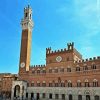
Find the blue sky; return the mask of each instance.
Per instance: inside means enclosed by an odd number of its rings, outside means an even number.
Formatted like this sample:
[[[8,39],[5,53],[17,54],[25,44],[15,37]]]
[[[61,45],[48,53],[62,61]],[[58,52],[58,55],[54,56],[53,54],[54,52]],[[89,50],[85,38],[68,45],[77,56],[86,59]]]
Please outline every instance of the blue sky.
[[[83,58],[88,58],[96,56],[100,56],[100,5],[99,0],[30,0],[30,4],[33,10],[33,19],[35,24],[34,29],[32,35],[32,44],[31,61],[31,65],[41,64],[45,64],[45,50],[46,48],[51,46],[53,50],[57,49],[66,48],[68,42],[74,42],[75,46],[78,50],[83,56]],[[29,1],[27,0],[1,0],[0,3],[0,54],[0,71],[1,73],[5,72],[18,73],[19,63],[20,48],[21,40],[21,27],[20,23],[22,18],[23,18],[23,10],[26,5],[27,7],[27,5]]]

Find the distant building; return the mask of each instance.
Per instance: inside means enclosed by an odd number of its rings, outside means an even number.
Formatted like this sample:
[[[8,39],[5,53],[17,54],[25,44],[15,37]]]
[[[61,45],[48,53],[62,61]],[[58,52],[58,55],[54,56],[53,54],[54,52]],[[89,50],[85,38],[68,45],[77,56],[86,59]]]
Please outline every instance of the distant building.
[[[12,86],[12,100],[17,97],[21,99],[23,98],[23,99],[27,98],[27,100],[30,99],[34,98],[37,100],[100,100],[100,56],[91,58],[84,60],[83,59],[81,54],[75,49],[73,41],[72,43],[68,43],[65,49],[63,49],[54,51],[53,52],[51,47],[47,48],[46,49],[46,65],[40,65],[30,66],[31,45],[32,37],[32,29],[34,25],[32,18],[32,10],[29,5],[28,7],[24,8],[24,17],[21,22],[22,28],[21,48],[20,54],[19,71],[19,80],[15,81],[13,81]],[[36,59],[39,60],[39,59],[40,58]],[[6,77],[3,78],[6,79]],[[88,55],[88,50],[87,53]],[[4,85],[3,88],[5,87]],[[4,90],[5,92],[5,89],[3,89]]]
[[[1,95],[7,97],[11,97],[11,91],[12,85],[12,81],[17,80],[17,75],[16,74],[6,73],[0,73],[0,97]]]

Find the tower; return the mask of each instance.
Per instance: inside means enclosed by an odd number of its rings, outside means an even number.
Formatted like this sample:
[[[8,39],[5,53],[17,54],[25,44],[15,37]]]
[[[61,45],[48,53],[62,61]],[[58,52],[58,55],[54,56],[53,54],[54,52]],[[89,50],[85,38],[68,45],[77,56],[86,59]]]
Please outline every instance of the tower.
[[[24,8],[24,17],[21,21],[22,31],[21,44],[20,57],[19,68],[20,66],[19,71],[21,69],[25,69],[25,71],[29,71],[30,61],[31,47],[32,33],[32,29],[34,24],[32,20],[32,10],[28,4],[28,7]]]

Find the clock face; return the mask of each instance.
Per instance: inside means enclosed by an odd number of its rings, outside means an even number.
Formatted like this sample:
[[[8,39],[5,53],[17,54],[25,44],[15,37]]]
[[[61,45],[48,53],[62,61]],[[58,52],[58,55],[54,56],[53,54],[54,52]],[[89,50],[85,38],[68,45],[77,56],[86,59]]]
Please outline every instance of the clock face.
[[[63,59],[61,58],[63,57],[59,56],[57,58],[56,56],[56,61],[59,62]]]
[[[25,67],[25,63],[23,61],[20,65],[21,68]]]

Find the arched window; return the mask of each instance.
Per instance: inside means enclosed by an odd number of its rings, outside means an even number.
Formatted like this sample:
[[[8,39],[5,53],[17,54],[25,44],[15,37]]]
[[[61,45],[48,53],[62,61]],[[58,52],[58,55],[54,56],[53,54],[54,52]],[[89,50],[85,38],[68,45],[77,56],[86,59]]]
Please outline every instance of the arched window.
[[[98,95],[95,95],[94,98],[94,100],[100,100]]]
[[[71,72],[71,68],[67,68],[67,72]]]
[[[64,68],[62,68],[61,67],[60,72],[64,72]]]
[[[58,82],[55,82],[55,87],[58,87],[59,86]]]
[[[52,87],[53,85],[51,81],[49,83],[49,87]]]
[[[50,73],[52,73],[52,69],[50,67],[49,72]]]
[[[46,70],[44,68],[42,71],[43,74],[46,74]]]
[[[85,87],[89,87],[90,85],[87,79],[85,81]]]
[[[76,67],[76,71],[80,71],[80,67]]]
[[[31,86],[34,87],[34,81],[32,81]]]
[[[58,68],[55,68],[55,73],[58,73]]]
[[[73,98],[71,94],[69,96],[69,100],[73,100]]]
[[[78,100],[82,100],[82,95],[78,95]]]
[[[61,87],[65,87],[65,84],[63,80],[61,83]]]
[[[45,87],[46,87],[46,83],[47,82],[43,81],[42,86]]]
[[[81,87],[81,81],[79,79],[77,82],[77,87]]]
[[[37,72],[37,74],[40,74],[40,69],[38,67]]]
[[[92,62],[91,69],[96,69],[96,66],[94,62],[93,64]]]
[[[98,87],[98,82],[95,78],[93,81],[93,87]]]
[[[68,87],[72,87],[72,83],[69,79],[68,83]]]
[[[40,87],[40,83],[41,82],[37,81],[37,87]]]
[[[83,67],[84,72],[85,71],[88,70],[88,66],[85,64]]]

